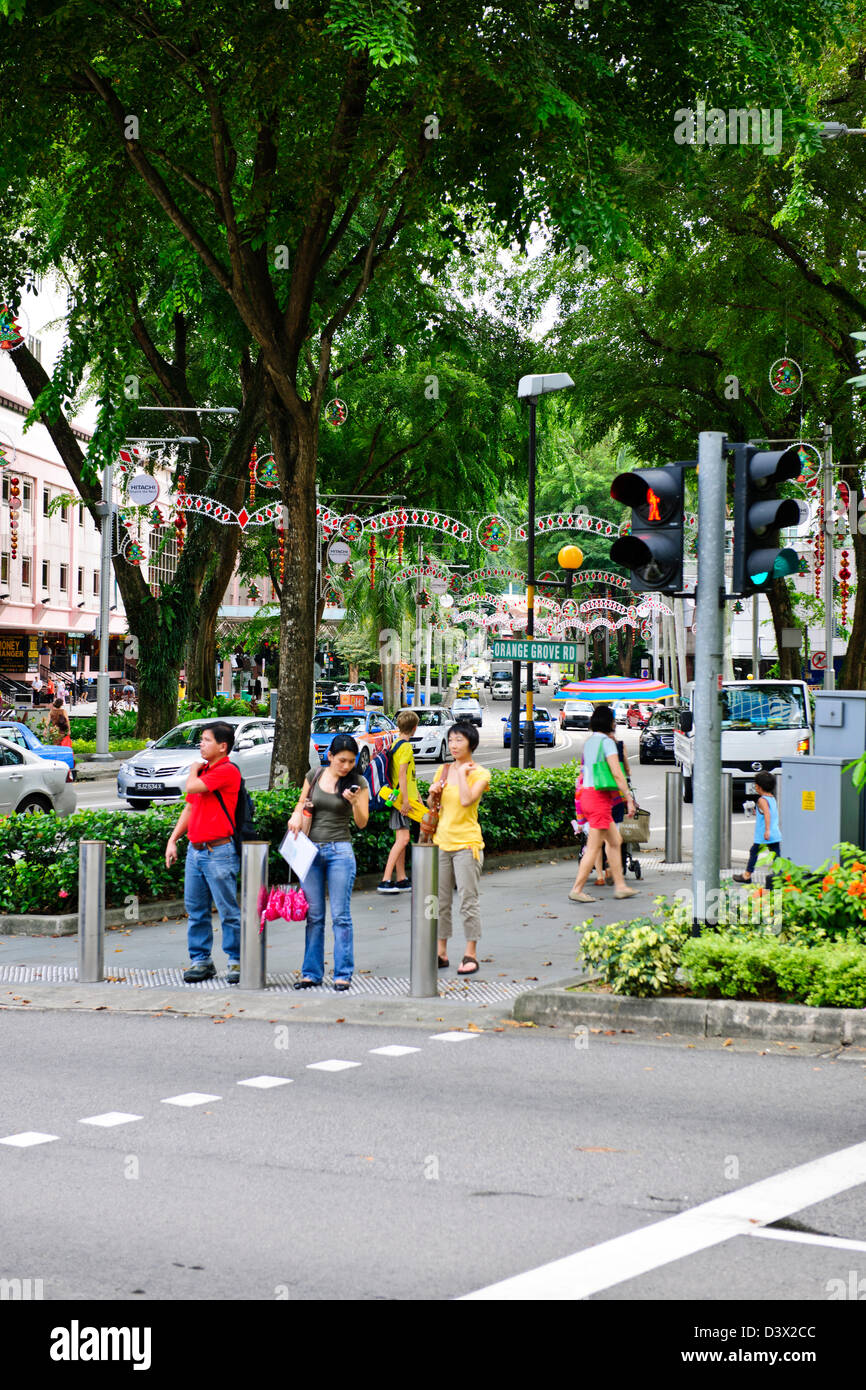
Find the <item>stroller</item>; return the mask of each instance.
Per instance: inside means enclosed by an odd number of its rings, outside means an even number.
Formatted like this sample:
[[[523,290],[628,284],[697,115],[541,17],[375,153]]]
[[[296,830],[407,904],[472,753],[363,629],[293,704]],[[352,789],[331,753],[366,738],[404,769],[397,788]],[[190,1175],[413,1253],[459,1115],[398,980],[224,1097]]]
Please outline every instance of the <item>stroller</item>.
[[[632,872],[636,879],[640,880],[642,873],[641,865],[634,853],[634,847],[648,843],[650,836],[650,812],[639,807],[635,801],[635,817],[624,819],[618,823],[622,844],[623,873]],[[602,851],[602,863],[607,871],[607,848],[605,844]]]

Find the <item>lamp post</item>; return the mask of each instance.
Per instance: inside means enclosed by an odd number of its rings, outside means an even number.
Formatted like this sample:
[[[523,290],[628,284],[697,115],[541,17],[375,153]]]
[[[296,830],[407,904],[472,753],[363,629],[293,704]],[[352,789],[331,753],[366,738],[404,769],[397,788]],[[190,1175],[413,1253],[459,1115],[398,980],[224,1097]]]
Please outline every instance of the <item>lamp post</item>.
[[[528,524],[527,547],[527,637],[531,642],[534,636],[535,562],[535,485],[536,463],[536,407],[539,396],[574,386],[574,382],[567,373],[550,373],[541,375],[528,375],[521,378],[518,385],[518,399],[528,399],[530,408],[529,433]],[[527,662],[527,690],[524,753],[524,768],[535,767],[535,743],[533,693],[533,661]],[[520,678],[520,663],[513,663],[513,683],[519,692]],[[512,748],[519,743],[519,716],[516,729],[512,718]]]

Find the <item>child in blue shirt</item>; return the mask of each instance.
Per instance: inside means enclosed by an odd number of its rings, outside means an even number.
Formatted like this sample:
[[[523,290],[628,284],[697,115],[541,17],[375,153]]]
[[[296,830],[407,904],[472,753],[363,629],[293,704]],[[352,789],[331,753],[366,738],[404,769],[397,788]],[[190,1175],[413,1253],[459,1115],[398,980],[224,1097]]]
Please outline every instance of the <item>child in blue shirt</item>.
[[[775,797],[775,779],[769,772],[756,773],[754,789],[757,795],[755,832],[746,870],[743,874],[734,874],[734,882],[751,883],[758,855],[762,848],[768,848],[775,856],[779,856],[781,836],[778,815],[778,809]],[[767,882],[771,885],[771,876]]]

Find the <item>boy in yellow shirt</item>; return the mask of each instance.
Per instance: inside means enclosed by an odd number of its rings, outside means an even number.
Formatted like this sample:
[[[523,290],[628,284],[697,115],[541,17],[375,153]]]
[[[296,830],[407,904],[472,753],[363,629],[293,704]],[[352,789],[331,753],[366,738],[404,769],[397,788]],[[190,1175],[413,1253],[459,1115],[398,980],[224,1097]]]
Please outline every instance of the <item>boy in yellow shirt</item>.
[[[410,839],[410,826],[412,818],[420,822],[424,812],[417,784],[414,755],[411,740],[418,727],[418,716],[412,709],[398,712],[396,722],[401,738],[392,755],[391,762],[394,792],[390,800],[390,828],[395,830],[395,841],[386,864],[382,881],[377,888],[378,893],[393,893],[410,891],[411,883],[406,875],[405,858]],[[391,882],[392,874],[396,871],[397,877],[396,885]]]

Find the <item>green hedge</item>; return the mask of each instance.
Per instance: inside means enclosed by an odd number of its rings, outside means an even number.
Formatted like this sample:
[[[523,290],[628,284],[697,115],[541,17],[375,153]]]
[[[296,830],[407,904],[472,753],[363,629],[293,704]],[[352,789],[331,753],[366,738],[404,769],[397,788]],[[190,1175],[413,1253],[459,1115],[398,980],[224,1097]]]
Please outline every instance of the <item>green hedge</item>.
[[[180,812],[180,802],[138,813],[105,810],[81,811],[61,821],[51,815],[10,816],[0,822],[0,914],[73,911],[77,909],[79,840],[100,839],[107,843],[106,906],[123,908],[129,895],[138,895],[143,901],[183,896],[183,857],[169,870],[164,866],[165,845]],[[492,770],[491,785],[480,804],[480,821],[488,850],[535,848],[575,843],[571,825],[575,766],[569,763],[560,768],[502,772]],[[286,882],[287,866],[277,852],[299,793],[292,787],[253,794],[258,834],[271,843],[270,874],[272,883]],[[382,871],[393,840],[388,810],[372,812],[367,828],[353,836],[359,875]],[[423,796],[428,784],[419,782]]]
[[[681,954],[681,962],[689,977],[693,993],[745,999],[780,1000],[817,1007],[866,1008],[866,947],[844,943],[830,943],[819,946],[803,946],[772,939],[743,940],[710,933],[684,943]]]

